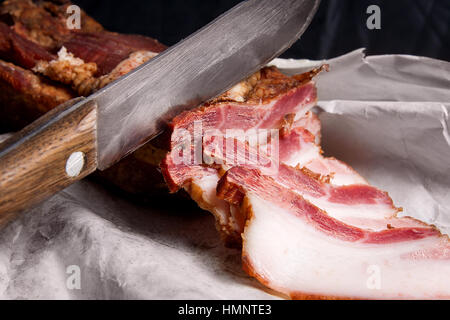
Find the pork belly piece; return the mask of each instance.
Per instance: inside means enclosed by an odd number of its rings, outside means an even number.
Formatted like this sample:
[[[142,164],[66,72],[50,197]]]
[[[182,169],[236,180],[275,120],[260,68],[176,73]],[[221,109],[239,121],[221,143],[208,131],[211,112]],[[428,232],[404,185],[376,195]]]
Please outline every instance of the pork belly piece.
[[[69,31],[65,26],[63,34],[58,36],[60,46],[57,57],[50,50],[55,50],[56,40],[51,49],[46,47],[46,41],[37,41],[43,37],[33,37],[34,33],[24,32],[18,34],[16,25],[21,25],[23,18],[27,23],[27,12],[31,11],[33,16],[40,16],[32,20],[31,26],[39,27],[33,21],[41,21],[43,16],[47,16],[48,12],[24,1],[14,2],[14,11],[10,6],[2,7],[4,12],[10,12],[16,15],[13,26],[0,22],[0,57],[26,69],[30,69],[60,83],[71,86],[79,95],[86,96],[103,87],[147,61],[165,49],[166,47],[154,39],[136,35],[123,35],[105,31],[93,32]],[[20,10],[16,8],[19,3],[23,3]],[[67,19],[62,15],[58,20]],[[58,34],[58,27],[53,32]],[[45,11],[41,14],[37,14],[41,11]]]
[[[361,228],[343,222],[332,217],[297,193],[279,184],[271,177],[263,175],[259,170],[240,167],[233,167],[222,177],[217,190],[218,197],[238,207],[245,214],[247,222],[243,236],[243,261],[245,270],[265,285],[294,299],[335,299],[339,298],[364,299],[423,299],[450,298],[450,247],[448,237],[442,235],[434,228],[418,221],[415,226],[391,227],[376,231]],[[243,194],[237,198],[235,194]]]
[[[166,47],[158,42],[157,40],[136,35],[123,35],[104,31],[97,33],[77,33],[72,35],[68,41],[64,42],[56,57],[52,59],[43,59],[35,63],[32,70],[56,81],[71,86],[79,95],[86,96],[103,87],[141,65],[149,60],[165,49]]]

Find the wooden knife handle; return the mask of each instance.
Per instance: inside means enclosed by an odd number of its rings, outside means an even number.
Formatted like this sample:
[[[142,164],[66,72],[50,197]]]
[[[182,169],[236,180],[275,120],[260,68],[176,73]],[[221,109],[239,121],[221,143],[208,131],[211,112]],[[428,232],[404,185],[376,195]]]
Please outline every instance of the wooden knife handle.
[[[41,201],[94,171],[97,166],[96,132],[97,114],[97,107],[95,102],[77,98],[63,104],[52,110],[19,132],[0,144],[0,226],[8,221],[17,212]],[[84,100],[86,103],[77,103]]]

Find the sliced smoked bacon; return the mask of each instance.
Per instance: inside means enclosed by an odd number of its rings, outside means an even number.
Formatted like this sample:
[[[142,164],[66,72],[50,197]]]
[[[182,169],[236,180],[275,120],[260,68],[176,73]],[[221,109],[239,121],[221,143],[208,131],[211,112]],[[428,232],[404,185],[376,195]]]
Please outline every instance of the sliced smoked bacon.
[[[327,172],[325,177],[311,170],[310,162],[301,162],[304,158],[300,158],[299,162],[295,163],[296,168],[283,163],[283,157],[281,153],[278,161],[267,156],[263,161],[252,161],[256,156],[265,157],[264,153],[258,152],[257,149],[233,138],[233,152],[240,160],[234,162],[234,166],[239,165],[243,164],[247,168],[259,169],[263,174],[272,177],[280,186],[285,187],[299,194],[313,204],[325,211],[331,216],[351,224],[357,223],[361,227],[374,228],[376,222],[379,228],[385,228],[387,224],[385,220],[394,217],[400,209],[396,208],[388,194],[365,183],[359,183],[360,176],[353,171],[347,172],[349,167],[338,160],[325,158],[318,152],[314,161],[327,161],[337,164],[330,167],[336,169],[345,171],[340,175],[348,174],[347,181],[355,182],[347,185],[333,184],[333,180],[328,177],[335,172]],[[207,140],[204,144],[205,153],[213,159],[217,159],[217,152],[218,148]],[[220,160],[222,172],[233,166],[227,163],[227,159],[223,156]],[[296,153],[301,153],[302,148],[292,144],[292,148],[298,148]],[[280,140],[280,146],[286,144],[282,136]],[[224,150],[227,142],[220,143]],[[222,157],[226,152],[225,150],[218,153]],[[239,198],[243,195],[235,194]],[[309,154],[307,147],[305,152]],[[287,143],[291,142],[289,138]]]
[[[246,90],[241,90],[242,83],[231,89],[231,92],[244,92],[248,94],[265,86],[271,87],[271,97],[259,100],[236,95],[233,102],[230,92],[224,94],[228,98],[219,97],[216,103],[207,103],[195,110],[182,114],[173,120],[172,150],[163,161],[161,165],[163,174],[172,192],[182,188],[197,202],[200,207],[211,212],[215,215],[218,229],[227,245],[239,245],[245,221],[236,208],[218,199],[214,191],[221,176],[232,164],[227,164],[225,157],[220,166],[201,163],[194,164],[194,150],[189,158],[190,164],[180,160],[179,150],[186,152],[177,132],[185,130],[193,135],[195,121],[202,123],[203,145],[203,156],[212,156],[215,160],[226,154],[227,138],[219,144],[224,149],[219,156],[213,152],[217,150],[204,134],[212,128],[220,132],[233,128],[253,129],[262,127],[280,129],[279,149],[276,167],[281,169],[277,174],[288,176],[293,174],[297,176],[299,192],[310,198],[316,203],[323,203],[330,213],[345,219],[360,219],[360,206],[368,207],[364,219],[393,216],[399,210],[393,206],[392,201],[386,194],[368,185],[365,180],[347,165],[335,159],[323,157],[321,149],[315,142],[315,137],[308,129],[320,135],[320,123],[316,115],[308,111],[315,103],[315,87],[311,81],[296,82],[281,74],[274,68],[266,68],[243,83]],[[256,160],[262,154],[240,141],[233,141],[233,154],[238,156],[237,162],[250,164],[248,157],[254,152]],[[344,188],[340,193],[337,185],[362,184],[359,188],[361,202],[357,203],[358,199],[352,199],[355,203],[349,210],[346,203],[340,203],[339,199],[347,195]],[[289,79],[285,82],[292,84],[289,90],[284,83],[283,88],[277,97],[273,93],[282,76]],[[289,166],[299,166],[315,171],[314,176]],[[372,194],[372,203],[367,204],[366,195]],[[308,190],[307,186],[315,186],[317,192]],[[262,167],[261,162],[253,163],[253,167]],[[294,121],[286,121],[286,118],[298,119]],[[236,149],[245,150],[242,155]],[[270,168],[271,158],[266,161]],[[272,76],[275,80],[273,85],[270,80]],[[253,81],[253,85],[248,85],[248,81]],[[238,148],[239,143],[244,145]],[[308,128],[297,126],[302,125]]]
[[[266,100],[262,99],[252,109],[243,107],[255,104],[235,94],[253,89],[244,82],[245,91],[234,87],[235,100],[217,104],[208,104],[175,118],[172,124],[174,131],[171,142],[172,150],[161,164],[165,179],[172,191],[184,188],[198,205],[214,214],[218,229],[227,245],[239,245],[242,237],[244,269],[265,285],[292,298],[356,298],[361,299],[450,298],[449,278],[441,279],[449,271],[450,247],[447,236],[442,236],[436,229],[410,217],[397,218],[397,209],[388,194],[371,186],[349,166],[333,158],[325,158],[311,131],[320,137],[320,121],[311,113],[305,113],[315,104],[314,94],[308,99],[301,95],[297,102],[284,107],[285,96],[292,88]],[[250,130],[261,127],[281,129],[276,156],[259,152],[258,146],[237,137],[228,137],[220,131],[234,127]],[[189,160],[193,161],[195,141],[186,148],[181,135],[175,133],[177,128],[191,134],[195,132],[195,121],[203,123],[202,141],[202,159],[200,163],[179,161],[184,153],[190,154]],[[230,163],[226,149],[230,139],[233,158]],[[216,136],[210,136],[206,131],[215,127],[220,128]],[[301,92],[301,87],[314,84],[304,81],[294,91]],[[277,70],[272,69],[267,74],[265,68],[262,73],[266,77]],[[273,110],[283,106],[285,114]],[[258,74],[255,88],[260,78]],[[278,170],[267,170],[274,167]]]
[[[194,126],[196,122],[200,122],[202,126],[201,136],[209,129],[222,130],[238,128],[243,130],[263,128],[283,128],[291,124],[286,122],[285,116],[304,117],[306,113],[316,102],[316,89],[310,78],[298,80],[283,75],[275,68],[264,68],[259,72],[240,83],[219,97],[194,110],[182,114],[174,118],[171,124],[174,133],[171,140],[171,151],[161,163],[162,171],[169,188],[173,193],[183,187],[200,207],[211,212],[215,215],[218,229],[227,245],[239,245],[244,221],[240,221],[238,217],[233,215],[234,210],[225,202],[216,198],[215,189],[220,178],[220,169],[205,166],[201,163],[196,164],[176,161],[177,153],[184,143],[179,132],[194,135]],[[315,123],[315,130],[321,127],[317,125],[318,119],[315,118],[309,122]],[[314,118],[309,113],[306,118]],[[316,70],[311,76],[321,70]]]
[[[275,182],[273,178],[263,175],[256,169],[233,167],[223,176],[217,189],[218,196],[236,206],[246,217],[246,226],[243,235],[243,261],[245,270],[265,285],[292,298],[330,299],[341,298],[372,299],[450,299],[450,244],[447,236],[443,236],[433,227],[417,222],[412,225],[408,220],[404,226],[395,228],[391,226],[376,231],[345,223],[332,217],[297,193]],[[245,196],[237,198],[236,192]],[[403,220],[403,218],[394,218],[390,220]]]
[[[268,168],[276,167],[277,181],[294,181],[294,185],[286,185],[333,215],[347,221],[356,220],[374,225],[370,220],[394,216],[399,210],[393,206],[392,201],[388,195],[368,185],[366,181],[350,167],[336,159],[323,157],[321,148],[315,142],[315,138],[309,129],[320,136],[320,123],[317,117],[309,111],[314,105],[316,100],[314,83],[310,81],[304,82],[305,77],[299,76],[304,81],[298,82],[280,74],[275,68],[266,68],[250,79],[256,79],[251,86],[245,86],[248,93],[265,86],[272,87],[271,98],[258,100],[237,96],[234,102],[230,100],[213,104],[208,103],[199,108],[176,117],[173,121],[172,151],[167,155],[161,165],[163,174],[172,193],[183,187],[202,208],[215,214],[218,229],[227,244],[232,245],[239,244],[245,221],[236,208],[218,199],[215,193],[216,186],[222,174],[236,163],[245,163],[248,167],[259,168],[263,167],[262,161],[251,163],[248,158],[253,154],[253,159],[264,156],[260,151],[233,137],[231,153],[236,157],[234,164],[227,163],[226,152],[228,138],[221,137],[222,141],[218,145],[218,138],[208,140],[206,132],[212,128],[224,134],[224,129],[241,128],[248,130],[262,127],[281,129],[276,159],[269,158],[264,161]],[[191,150],[190,163],[181,160],[180,152],[186,152],[177,130],[181,129],[193,134],[195,121],[202,122],[202,142],[203,156],[209,156],[216,160],[221,159],[219,167],[216,161],[210,166],[203,162],[194,164],[194,151]],[[285,83],[279,95],[275,97],[273,93],[283,77],[296,84],[287,90]],[[343,185],[359,185],[350,189]],[[244,92],[233,87],[232,92]],[[295,176],[295,180],[288,180],[289,176]],[[360,211],[365,210],[365,216],[361,216]],[[348,201],[353,201],[352,205],[348,207]],[[296,121],[286,121],[290,117]],[[306,74],[310,76],[319,71]],[[269,80],[273,77],[275,85]],[[306,168],[301,170],[293,167]],[[223,95],[229,97],[229,92]],[[220,96],[216,101],[222,101]]]

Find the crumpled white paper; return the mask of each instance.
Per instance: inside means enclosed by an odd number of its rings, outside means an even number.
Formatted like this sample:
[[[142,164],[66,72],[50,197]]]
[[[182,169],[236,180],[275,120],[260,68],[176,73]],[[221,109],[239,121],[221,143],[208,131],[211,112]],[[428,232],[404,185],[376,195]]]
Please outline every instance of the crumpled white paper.
[[[279,298],[241,271],[240,251],[224,248],[218,236],[211,216],[186,205],[139,204],[112,192],[93,182],[84,180],[71,186],[40,205],[26,212],[0,231],[0,298],[91,299],[262,299]],[[419,57],[394,55],[365,57],[361,49],[344,56],[329,60],[330,72],[319,75],[317,79],[320,100],[318,109],[323,127],[322,145],[325,152],[349,163],[374,185],[389,192],[397,206],[405,208],[403,214],[414,216],[450,232],[450,136],[449,132],[450,92],[450,63]],[[287,73],[296,73],[324,62],[316,61],[275,59],[274,63]]]

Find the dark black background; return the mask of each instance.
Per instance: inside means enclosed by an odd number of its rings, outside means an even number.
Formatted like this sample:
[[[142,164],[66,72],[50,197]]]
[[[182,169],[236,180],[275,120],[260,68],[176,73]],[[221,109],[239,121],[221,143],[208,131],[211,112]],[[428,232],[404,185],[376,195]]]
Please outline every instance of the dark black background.
[[[450,61],[450,0],[323,0],[312,23],[301,39],[282,56],[286,57],[318,59],[328,58],[343,54],[357,48],[366,47],[369,54],[390,54],[397,53],[427,56]],[[143,34],[156,38],[166,45],[172,45],[195,31],[237,3],[241,0],[73,0],[77,4],[109,30],[127,33]],[[367,30],[366,21],[369,15],[365,12],[372,3],[381,7],[381,30]]]

